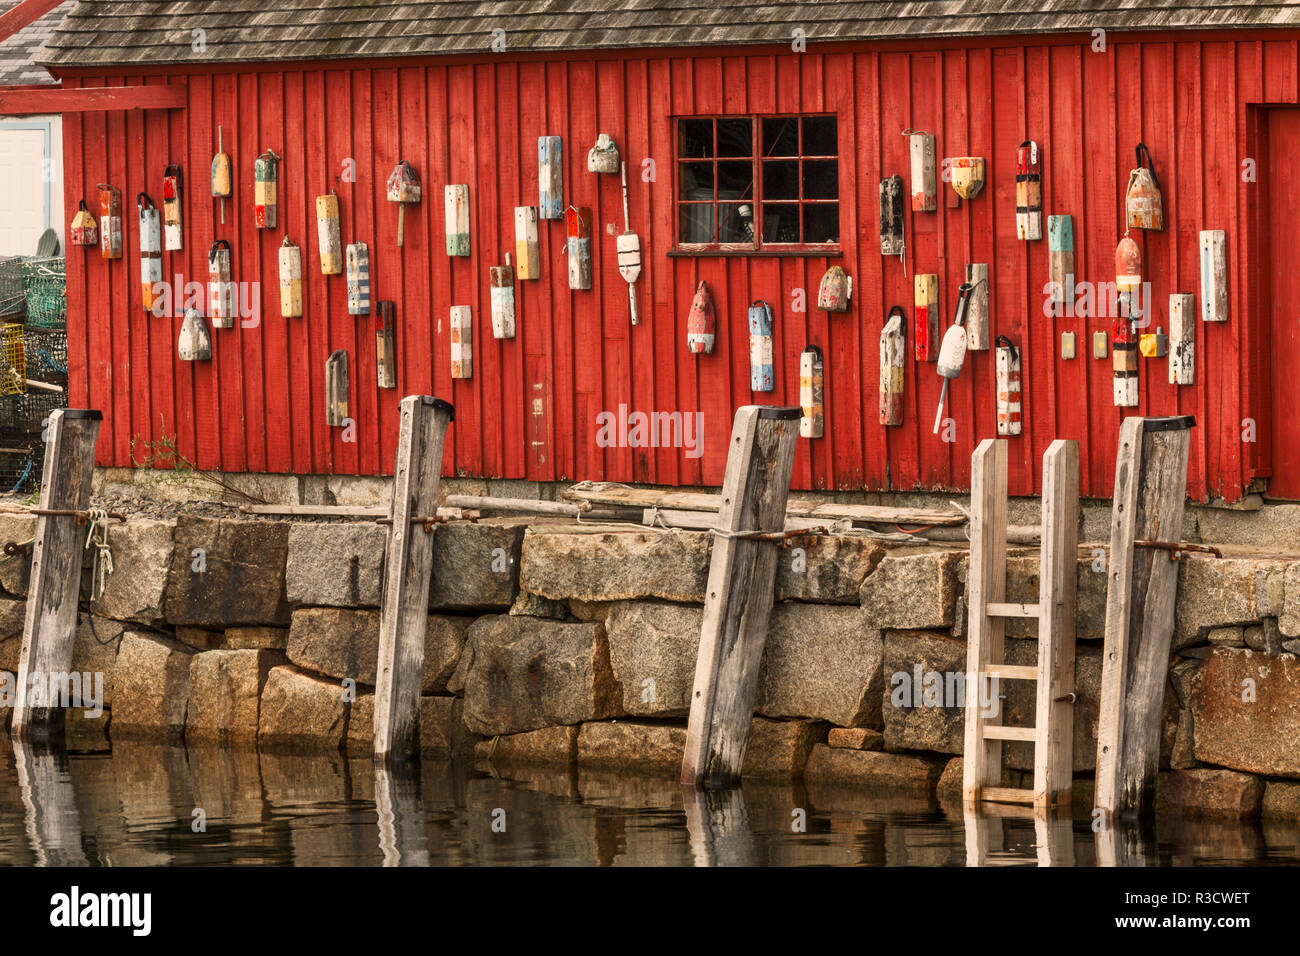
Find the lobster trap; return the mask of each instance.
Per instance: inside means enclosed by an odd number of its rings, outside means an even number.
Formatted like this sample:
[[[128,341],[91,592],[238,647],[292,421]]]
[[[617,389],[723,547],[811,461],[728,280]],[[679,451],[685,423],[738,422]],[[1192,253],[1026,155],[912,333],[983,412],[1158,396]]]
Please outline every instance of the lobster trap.
[[[24,327],[21,323],[9,322],[0,327],[0,394],[7,396],[23,394],[27,391],[27,378],[25,356]]]
[[[32,327],[62,329],[66,327],[66,270],[64,257],[30,257],[23,260],[21,266],[21,278],[26,311],[26,323]]]
[[[23,349],[27,376],[31,379],[36,379],[52,384],[65,384],[67,375],[67,338],[66,329],[34,326],[29,322],[23,333]]]
[[[36,489],[41,479],[44,461],[44,445],[39,432],[32,433],[21,427],[0,425],[0,493],[30,493]],[[14,396],[4,396],[0,401],[5,406],[17,404]]]
[[[0,257],[0,322],[9,323],[21,321],[26,311],[26,299],[23,286],[22,257]]]

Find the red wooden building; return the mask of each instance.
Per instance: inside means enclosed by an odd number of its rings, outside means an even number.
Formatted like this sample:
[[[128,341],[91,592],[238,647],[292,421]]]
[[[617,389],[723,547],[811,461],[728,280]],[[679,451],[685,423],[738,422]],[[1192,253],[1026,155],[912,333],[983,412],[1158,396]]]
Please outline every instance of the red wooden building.
[[[956,441],[930,434],[941,382],[932,364],[907,359],[903,426],[877,424],[878,336],[891,305],[911,316],[915,273],[938,273],[941,323],[950,323],[966,263],[989,263],[991,335],[1008,335],[1023,351],[1024,432],[1012,440],[1012,493],[1036,493],[1041,452],[1054,437],[1081,440],[1084,494],[1108,495],[1123,414],[1196,416],[1189,494],[1236,499],[1253,488],[1300,499],[1300,392],[1288,385],[1300,367],[1300,271],[1290,261],[1300,137],[1300,3],[1097,3],[1087,13],[1045,0],[671,4],[664,0],[364,3],[359,0],[293,0],[280,4],[79,1],[42,54],[63,87],[66,210],[106,182],[123,192],[124,259],[73,248],[68,260],[71,403],[105,410],[100,464],[130,466],[133,441],[175,434],[180,451],[205,470],[383,475],[392,469],[400,395],[432,392],[457,407],[446,460],[448,474],[554,480],[597,479],[695,485],[720,484],[733,409],[749,402],[799,404],[799,353],[812,342],[825,353],[826,437],[800,441],[795,486],[822,489],[966,489],[972,448],[996,430],[993,352],[972,352],[948,396]],[[1139,407],[1113,406],[1111,358],[1092,357],[1092,332],[1112,329],[1109,316],[1046,316],[1047,215],[1073,215],[1077,280],[1112,283],[1135,144],[1148,144],[1163,193],[1165,230],[1136,233],[1162,328],[1170,293],[1195,293],[1200,308],[1199,231],[1227,231],[1228,322],[1196,323],[1195,385],[1168,384],[1168,358],[1141,358]],[[262,284],[243,327],[214,330],[211,362],[178,362],[179,315],[156,317],[142,309],[134,196],[160,197],[165,166],[184,167],[184,251],[162,253],[165,280],[205,282],[210,244],[229,240],[235,281]],[[516,281],[518,337],[492,339],[488,271],[515,250],[514,207],[538,205],[538,137],[561,137],[564,203],[593,208],[593,288],[568,289],[564,220],[540,220],[541,279]],[[910,184],[907,128],[935,133],[938,157],[984,156],[984,191],[957,207],[941,181],[937,212],[906,212],[906,262],[879,254],[879,181],[898,172]],[[374,317],[348,315],[344,278],[320,274],[314,197],[338,192],[344,241],[370,244],[372,297],[397,303],[398,388],[376,388]],[[600,447],[597,415],[625,411],[702,413],[703,449]],[[642,237],[641,324],[631,327],[614,241],[624,227],[619,177],[587,172],[587,152],[602,131],[611,135],[629,168],[631,228]],[[1017,146],[1032,138],[1042,150],[1043,240],[1016,238]],[[764,298],[775,313],[775,392],[751,394],[746,310]],[[324,362],[335,348],[348,351],[355,440],[325,422]],[[253,228],[253,160],[268,148],[279,154],[280,226]],[[286,235],[303,248],[304,317],[280,318],[276,251]],[[707,356],[686,351],[686,315],[700,279],[710,283],[718,315],[717,347]],[[444,243],[443,186],[469,184],[471,255],[449,258]],[[424,202],[407,210],[404,249],[395,247],[397,206],[385,200],[385,179],[402,158],[423,178]],[[473,306],[473,378],[450,378],[449,307]],[[220,129],[235,175],[224,226],[207,180]],[[817,310],[818,282],[836,264],[854,279],[847,313]],[[1061,358],[1061,333],[1076,333],[1077,358]],[[11,93],[3,112],[28,108]]]

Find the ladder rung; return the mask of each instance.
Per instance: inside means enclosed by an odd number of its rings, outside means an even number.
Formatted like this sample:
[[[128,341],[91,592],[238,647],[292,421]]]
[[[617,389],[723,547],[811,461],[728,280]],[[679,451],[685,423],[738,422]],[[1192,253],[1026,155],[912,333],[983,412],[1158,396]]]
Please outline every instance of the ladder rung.
[[[1038,618],[1040,614],[1040,604],[1027,604],[996,602],[991,602],[986,605],[986,614],[990,617],[1025,618]]]
[[[1034,791],[1030,789],[997,787],[985,787],[980,789],[980,796],[982,800],[997,802],[1034,803]]]
[[[1028,680],[1036,680],[1038,676],[1038,670],[1036,665],[1020,665],[996,664],[988,666],[984,672],[989,677]]]
[[[1034,741],[1036,737],[1036,729],[1032,727],[995,725],[984,725],[981,729],[982,734],[985,739],[992,739],[1018,741]]]

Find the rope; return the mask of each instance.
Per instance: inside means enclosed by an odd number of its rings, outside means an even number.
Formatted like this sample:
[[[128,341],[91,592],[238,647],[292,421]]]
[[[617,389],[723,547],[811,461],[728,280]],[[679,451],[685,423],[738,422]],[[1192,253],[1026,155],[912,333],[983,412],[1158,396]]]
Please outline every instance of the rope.
[[[93,565],[92,574],[91,601],[95,600],[102,595],[105,589],[107,576],[115,571],[112,554],[106,539],[108,512],[104,509],[90,508],[87,515],[88,533],[85,548],[89,548],[93,545],[96,549]]]

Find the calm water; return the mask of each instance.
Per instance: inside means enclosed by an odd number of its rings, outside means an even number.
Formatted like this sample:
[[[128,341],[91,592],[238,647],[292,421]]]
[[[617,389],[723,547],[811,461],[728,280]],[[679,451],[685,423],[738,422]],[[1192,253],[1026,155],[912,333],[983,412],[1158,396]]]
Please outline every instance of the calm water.
[[[748,784],[731,793],[685,797],[673,779],[610,773],[507,769],[427,762],[410,773],[378,773],[367,758],[281,756],[254,752],[116,743],[111,753],[55,754],[0,742],[0,865],[201,865],[234,864],[356,865],[868,865],[961,866],[975,853],[990,865],[1035,865],[1041,861],[1096,866],[1099,851],[1086,819],[997,817],[964,818],[960,807],[926,799],[840,787]],[[1149,864],[1298,862],[1300,822],[1238,825],[1161,819],[1136,855]],[[806,831],[792,832],[796,808],[806,814]],[[193,830],[195,808],[205,812],[206,833]]]

